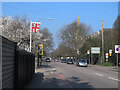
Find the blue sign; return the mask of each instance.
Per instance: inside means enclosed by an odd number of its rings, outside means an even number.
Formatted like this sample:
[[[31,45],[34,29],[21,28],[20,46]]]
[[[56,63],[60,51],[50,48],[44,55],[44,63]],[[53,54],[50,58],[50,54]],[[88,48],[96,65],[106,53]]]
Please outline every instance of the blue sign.
[[[115,53],[120,53],[120,45],[115,45]]]
[[[116,48],[116,51],[119,51],[119,48]]]

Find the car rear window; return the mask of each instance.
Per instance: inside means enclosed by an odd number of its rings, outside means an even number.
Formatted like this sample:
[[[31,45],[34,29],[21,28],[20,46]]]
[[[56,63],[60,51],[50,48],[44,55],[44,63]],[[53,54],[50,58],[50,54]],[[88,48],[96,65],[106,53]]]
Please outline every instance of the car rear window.
[[[72,62],[74,60],[71,59],[69,59],[67,60]]]
[[[80,60],[80,62],[87,62],[84,60]]]

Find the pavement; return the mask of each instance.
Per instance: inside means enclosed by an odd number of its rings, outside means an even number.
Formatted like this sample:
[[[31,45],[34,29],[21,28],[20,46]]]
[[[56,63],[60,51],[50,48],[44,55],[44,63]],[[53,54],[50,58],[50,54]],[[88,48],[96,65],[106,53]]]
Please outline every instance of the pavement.
[[[118,70],[120,70],[120,68],[119,66],[117,69],[117,66],[105,66],[97,65],[93,65],[89,64],[88,66],[90,67],[94,67],[94,68],[103,70],[108,71],[113,71],[118,72]],[[119,69],[118,69],[118,68],[119,68]]]
[[[88,67],[78,67],[74,64],[68,64],[59,62],[55,62],[53,61],[51,62],[43,62],[41,66],[35,70],[35,74],[33,79],[32,80],[25,88],[118,88],[118,83],[120,80],[118,78],[118,72],[113,70],[117,67],[111,66],[113,67],[94,65],[88,65]]]

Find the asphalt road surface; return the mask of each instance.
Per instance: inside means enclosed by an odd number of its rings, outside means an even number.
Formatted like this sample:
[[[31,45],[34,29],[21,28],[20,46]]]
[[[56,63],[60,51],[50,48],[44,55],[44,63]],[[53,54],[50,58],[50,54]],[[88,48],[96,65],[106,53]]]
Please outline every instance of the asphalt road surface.
[[[89,65],[88,67],[78,67],[74,64],[69,64],[58,62],[53,62],[55,61],[49,62],[42,61],[42,66],[41,66],[34,71],[36,71],[35,75],[33,79],[26,87],[27,88],[118,88],[118,72],[110,70],[110,68]]]

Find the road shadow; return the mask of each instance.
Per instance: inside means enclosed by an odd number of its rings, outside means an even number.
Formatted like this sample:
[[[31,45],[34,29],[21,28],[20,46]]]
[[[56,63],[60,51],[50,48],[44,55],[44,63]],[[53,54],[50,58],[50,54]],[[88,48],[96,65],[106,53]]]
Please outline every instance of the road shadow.
[[[38,68],[53,68],[51,66],[47,65],[42,65],[40,66],[36,67]]]
[[[70,85],[74,88],[93,88],[93,86],[89,84],[91,83],[87,81],[84,81],[80,79],[77,77],[69,77],[70,80],[65,80],[68,82],[69,82]]]
[[[69,80],[64,79],[66,80],[61,79],[58,75],[59,78],[55,78],[58,76],[51,77],[53,78],[48,78],[44,79],[44,76],[46,76],[42,73],[36,73],[34,76],[33,80],[24,88],[72,88],[74,90],[74,88],[86,88],[87,89],[92,88],[90,90],[93,88],[89,83],[90,82],[82,82],[82,80],[81,80],[77,77],[69,77]]]

